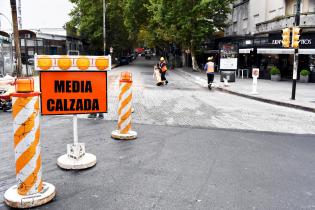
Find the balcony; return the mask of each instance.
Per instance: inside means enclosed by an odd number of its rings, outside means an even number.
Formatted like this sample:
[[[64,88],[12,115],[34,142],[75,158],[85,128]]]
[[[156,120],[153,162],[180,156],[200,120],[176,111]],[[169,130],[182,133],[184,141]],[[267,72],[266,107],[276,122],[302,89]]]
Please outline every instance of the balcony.
[[[271,20],[256,24],[256,33],[263,33],[273,31],[278,31],[284,28],[288,27],[292,27],[295,19],[295,16],[293,15],[289,15],[291,16],[280,16],[275,18]],[[315,13],[302,13],[300,17],[300,26],[303,27],[315,27]]]

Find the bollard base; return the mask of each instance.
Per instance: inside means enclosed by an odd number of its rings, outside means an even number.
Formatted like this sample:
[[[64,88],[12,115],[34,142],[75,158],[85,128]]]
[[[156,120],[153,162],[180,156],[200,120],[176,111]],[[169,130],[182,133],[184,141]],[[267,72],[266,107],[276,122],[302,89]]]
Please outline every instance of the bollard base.
[[[88,153],[85,153],[81,158],[77,159],[72,158],[67,155],[67,154],[60,156],[57,160],[57,165],[61,168],[69,170],[73,169],[74,170],[86,169],[92,167],[96,164],[96,156],[92,154]]]
[[[251,94],[254,95],[258,95],[258,92],[256,91],[252,91]]]
[[[133,131],[128,131],[130,132],[126,134],[122,134],[118,131],[120,130],[114,130],[111,135],[112,138],[120,140],[132,140],[137,138],[137,132]]]
[[[7,190],[4,195],[5,203],[9,206],[15,208],[30,208],[42,205],[47,203],[51,201],[55,196],[55,186],[51,184],[44,182],[43,183],[43,191],[32,195],[27,195],[25,196],[18,194],[17,189],[17,185],[15,185]]]

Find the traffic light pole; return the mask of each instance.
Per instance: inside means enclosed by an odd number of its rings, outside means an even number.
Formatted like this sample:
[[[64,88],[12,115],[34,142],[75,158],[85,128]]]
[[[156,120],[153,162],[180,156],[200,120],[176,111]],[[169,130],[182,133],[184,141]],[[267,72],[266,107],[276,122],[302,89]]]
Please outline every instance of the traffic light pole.
[[[298,49],[295,49],[294,54],[294,58],[293,73],[293,77],[292,90],[291,99],[294,100],[295,100],[296,86],[297,75],[298,59]]]
[[[292,100],[295,100],[296,86],[297,75],[298,63],[298,49],[295,49],[294,55],[294,59],[293,74],[292,92],[291,97]],[[297,28],[300,24],[300,10],[301,0],[296,0],[296,9],[297,7],[295,18],[295,25]]]

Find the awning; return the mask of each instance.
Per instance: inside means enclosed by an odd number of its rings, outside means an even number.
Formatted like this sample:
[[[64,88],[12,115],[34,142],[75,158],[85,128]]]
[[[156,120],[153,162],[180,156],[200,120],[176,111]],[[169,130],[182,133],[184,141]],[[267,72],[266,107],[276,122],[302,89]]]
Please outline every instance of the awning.
[[[242,54],[251,54],[249,53],[255,49],[252,48],[247,48],[243,49],[239,49],[239,53]]]
[[[299,54],[315,54],[315,49],[299,49]]]
[[[257,50],[257,54],[294,54],[294,49],[290,49],[276,48],[258,48]]]

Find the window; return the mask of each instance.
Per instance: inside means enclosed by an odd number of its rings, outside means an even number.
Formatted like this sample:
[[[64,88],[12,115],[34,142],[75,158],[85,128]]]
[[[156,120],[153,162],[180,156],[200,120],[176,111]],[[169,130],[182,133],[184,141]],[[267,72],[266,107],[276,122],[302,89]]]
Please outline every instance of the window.
[[[246,21],[245,19],[243,22],[243,28],[244,30],[247,29],[248,23],[247,19]]]
[[[237,32],[237,27],[238,29],[237,24],[238,23],[234,23],[233,26],[233,32]]]
[[[233,11],[233,22],[237,22],[237,10],[235,8]]]

